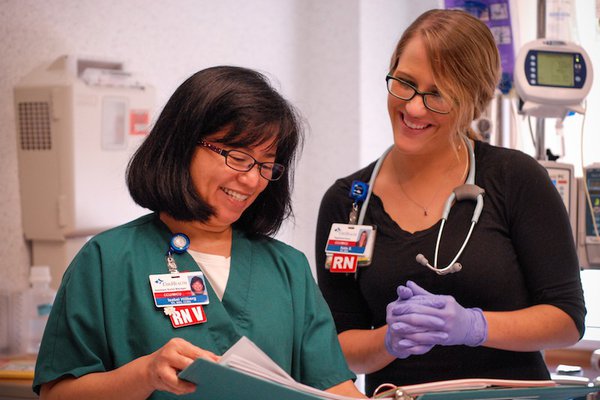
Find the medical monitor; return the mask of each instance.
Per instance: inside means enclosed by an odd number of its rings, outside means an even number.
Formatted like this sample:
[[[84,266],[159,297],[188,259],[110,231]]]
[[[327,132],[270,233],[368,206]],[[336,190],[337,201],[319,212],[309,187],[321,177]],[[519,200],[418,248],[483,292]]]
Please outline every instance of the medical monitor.
[[[593,79],[593,71],[590,58],[582,47],[570,42],[554,40],[539,39],[528,43],[523,46],[518,54],[515,66],[515,87],[523,103],[522,112],[527,115],[539,117],[552,117],[561,118],[571,111],[581,113],[585,111],[581,103],[590,91]]]

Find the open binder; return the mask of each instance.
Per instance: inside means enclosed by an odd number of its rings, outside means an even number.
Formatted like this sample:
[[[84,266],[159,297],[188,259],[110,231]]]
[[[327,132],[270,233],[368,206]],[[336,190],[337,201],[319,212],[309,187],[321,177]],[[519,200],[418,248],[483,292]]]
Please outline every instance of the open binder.
[[[460,379],[456,380],[435,382],[425,384],[400,387],[384,391],[373,398],[377,399],[412,400],[469,400],[498,399],[506,400],[515,399],[523,399],[564,400],[580,398],[585,398],[588,394],[600,392],[600,386],[564,385],[553,384],[552,381],[539,381],[539,385],[532,381],[509,381],[489,379]],[[547,386],[545,382],[551,382]],[[527,386],[531,383],[535,386]]]
[[[254,344],[248,339],[243,337],[226,352],[218,363],[203,359],[197,359],[188,367],[179,373],[179,377],[197,384],[197,392],[203,400],[213,400],[247,398],[266,400],[349,400],[353,398],[325,392],[297,382],[282,369]],[[600,392],[600,386],[572,385],[560,385],[552,381],[530,381],[487,379],[460,379],[397,387],[380,393],[373,398],[392,400],[430,400],[527,399],[562,400],[583,398],[590,393]]]
[[[482,400],[486,399],[519,400],[517,399],[530,400],[536,399],[545,400],[567,400],[581,398],[585,398],[588,394],[600,391],[600,387],[564,386],[558,386],[556,387],[534,388],[508,388],[486,389],[432,393],[415,396],[396,397],[399,400],[462,400]]]

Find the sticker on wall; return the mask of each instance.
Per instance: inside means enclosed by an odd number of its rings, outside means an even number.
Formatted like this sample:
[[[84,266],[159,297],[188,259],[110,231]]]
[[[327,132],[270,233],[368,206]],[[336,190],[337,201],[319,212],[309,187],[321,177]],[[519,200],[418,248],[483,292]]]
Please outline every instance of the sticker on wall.
[[[130,124],[129,135],[148,135],[149,131],[149,125],[150,119],[148,110],[130,110]]]

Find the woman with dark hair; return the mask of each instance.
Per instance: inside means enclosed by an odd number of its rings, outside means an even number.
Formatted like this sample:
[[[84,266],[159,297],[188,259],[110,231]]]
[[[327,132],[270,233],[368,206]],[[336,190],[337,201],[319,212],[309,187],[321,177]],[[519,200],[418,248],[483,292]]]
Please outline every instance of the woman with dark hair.
[[[192,293],[193,297],[194,296],[202,302],[207,300],[208,298],[206,294],[206,290],[204,280],[199,276],[193,276],[190,281],[190,286]]]
[[[153,129],[130,162],[126,179],[134,201],[155,212],[93,237],[71,263],[60,287],[43,339],[36,368],[34,388],[44,399],[169,399],[196,391],[195,385],[178,379],[177,373],[200,356],[215,361],[242,336],[248,337],[296,380],[326,391],[360,397],[343,358],[330,314],[312,276],[305,255],[271,237],[291,213],[291,193],[294,160],[303,136],[299,119],[292,106],[273,89],[262,74],[244,68],[224,66],[205,69],[193,75],[176,90],[164,108]],[[163,293],[165,280],[177,288],[177,279],[187,273],[197,275],[200,269],[207,280],[208,305],[182,305]],[[192,325],[181,326],[177,317],[186,307],[202,307]],[[183,398],[202,398],[201,388],[197,393]]]

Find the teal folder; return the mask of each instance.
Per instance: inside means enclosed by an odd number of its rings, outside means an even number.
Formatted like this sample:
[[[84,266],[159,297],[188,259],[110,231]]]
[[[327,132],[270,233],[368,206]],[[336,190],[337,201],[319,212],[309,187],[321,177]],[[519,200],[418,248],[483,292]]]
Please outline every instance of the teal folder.
[[[313,400],[321,398],[269,381],[254,377],[208,360],[196,359],[191,365],[179,373],[180,378],[197,384],[197,394],[202,400],[245,399],[278,400]]]

